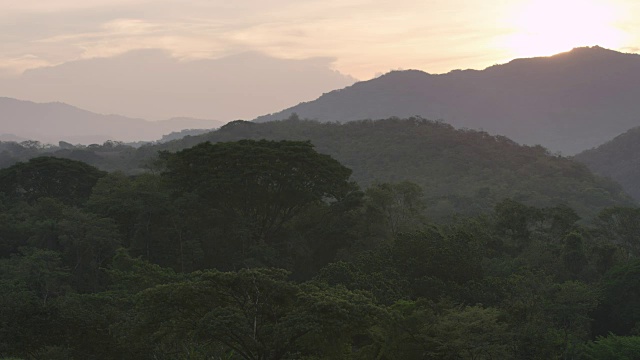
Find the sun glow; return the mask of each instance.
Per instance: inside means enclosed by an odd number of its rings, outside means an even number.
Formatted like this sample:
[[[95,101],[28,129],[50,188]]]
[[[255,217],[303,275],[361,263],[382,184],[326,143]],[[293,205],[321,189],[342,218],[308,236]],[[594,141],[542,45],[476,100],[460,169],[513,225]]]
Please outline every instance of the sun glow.
[[[576,47],[598,45],[606,48],[617,49],[624,45],[627,35],[615,26],[623,15],[623,10],[611,2],[607,2],[592,0],[530,0],[514,9],[508,22],[513,30],[512,34],[507,36],[501,44],[517,57],[547,56],[566,51]]]

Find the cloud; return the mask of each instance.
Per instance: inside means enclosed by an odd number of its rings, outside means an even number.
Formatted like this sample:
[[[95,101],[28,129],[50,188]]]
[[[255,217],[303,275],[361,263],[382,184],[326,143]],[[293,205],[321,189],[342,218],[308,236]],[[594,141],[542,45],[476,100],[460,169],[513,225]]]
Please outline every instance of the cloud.
[[[10,16],[12,20],[0,21],[0,32],[15,35],[12,41],[0,51],[0,62],[7,57],[16,58],[25,53],[36,54],[50,64],[58,64],[73,60],[117,55],[131,50],[145,48],[164,48],[180,59],[216,58],[244,51],[259,51],[276,57],[301,59],[319,56],[330,56],[338,59],[334,64],[341,71],[364,79],[381,70],[394,67],[420,67],[428,56],[454,52],[459,48],[478,53],[487,50],[481,46],[497,32],[493,8],[487,4],[463,0],[434,0],[427,2],[419,0],[377,1],[351,0],[298,1],[290,0],[237,0],[232,2],[215,0],[197,0],[115,1],[109,0],[79,1],[65,0],[48,5],[36,0],[24,0],[7,7],[0,19]],[[471,31],[481,37],[480,41],[469,42],[459,36],[463,31]],[[15,64],[0,63],[1,67]]]
[[[395,68],[418,68],[432,73],[445,72],[455,68],[480,68],[511,59],[502,39],[515,29],[509,19],[513,18],[514,4],[521,4],[526,0],[405,0],[385,1],[363,0],[236,0],[232,1],[212,0],[66,0],[43,2],[38,0],[0,1],[3,11],[0,15],[0,67],[13,67],[17,72],[37,65],[27,62],[19,63],[8,61],[31,53],[51,65],[77,60],[118,55],[136,49],[163,48],[179,59],[218,58],[246,51],[256,51],[280,58],[303,59],[321,56],[335,57],[334,68],[361,79],[371,78],[375,73]],[[627,4],[629,19],[637,18],[640,7],[630,0],[616,0],[615,4]],[[631,20],[619,25],[629,33],[639,33],[636,23]],[[640,39],[635,39],[628,47],[635,46]],[[448,64],[440,59],[449,59]]]
[[[133,50],[113,57],[87,59],[64,63],[60,65],[29,70],[16,79],[0,82],[0,93],[6,96],[42,102],[61,101],[98,113],[112,113],[155,120],[181,116],[228,121],[238,119],[250,119],[268,113],[275,112],[303,101],[313,100],[323,93],[352,84],[356,80],[331,69],[334,58],[320,57],[296,60],[275,58],[258,52],[246,52],[216,59],[182,60],[161,49]]]

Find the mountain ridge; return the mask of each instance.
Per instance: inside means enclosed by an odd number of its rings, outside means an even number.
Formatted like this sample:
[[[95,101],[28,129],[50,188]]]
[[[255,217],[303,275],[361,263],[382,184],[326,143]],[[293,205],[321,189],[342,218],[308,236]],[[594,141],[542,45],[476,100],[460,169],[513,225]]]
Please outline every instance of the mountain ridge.
[[[261,122],[287,118],[292,113],[296,113],[299,117],[334,122],[344,122],[362,119],[380,119],[395,116],[402,117],[419,116],[432,119],[441,119],[456,127],[484,130],[496,135],[505,135],[522,144],[531,145],[541,144],[552,151],[573,154],[598,145],[640,123],[640,119],[631,114],[640,113],[640,105],[635,99],[640,97],[640,55],[622,53],[598,47],[585,47],[548,57],[516,59],[504,64],[495,65],[482,70],[454,70],[444,74],[432,74],[419,70],[393,71],[374,79],[356,83],[350,86],[324,94],[315,100],[301,103],[276,113],[257,117],[254,121]]]
[[[406,119],[392,118],[377,121],[365,120],[342,123],[322,123],[294,118],[278,121],[259,123],[240,121],[231,122],[217,130],[204,134],[142,148],[147,153],[154,151],[177,151],[208,141],[213,143],[253,139],[310,141],[320,153],[328,154],[353,170],[353,179],[364,187],[381,182],[413,181],[423,187],[432,214],[485,212],[501,199],[509,197],[527,204],[541,207],[568,204],[584,215],[592,216],[600,209],[609,206],[631,206],[635,204],[616,183],[593,175],[584,165],[571,159],[551,154],[541,146],[522,146],[504,136],[494,136],[482,131],[457,129],[447,123],[414,117]]]
[[[586,165],[593,173],[610,178],[620,184],[627,193],[637,200],[640,200],[640,127],[635,127],[603,144],[597,147],[582,152],[574,156],[574,159]]]
[[[20,138],[24,138],[50,143],[56,143],[60,141],[67,141],[77,143],[101,143],[108,140],[123,141],[151,141],[156,140],[173,131],[179,131],[189,128],[216,128],[224,124],[220,121],[186,118],[175,118],[158,121],[149,121],[138,118],[132,118],[114,114],[101,114],[82,109],[62,102],[39,103],[27,100],[22,100],[6,97],[0,97],[0,123],[3,133],[8,133]]]

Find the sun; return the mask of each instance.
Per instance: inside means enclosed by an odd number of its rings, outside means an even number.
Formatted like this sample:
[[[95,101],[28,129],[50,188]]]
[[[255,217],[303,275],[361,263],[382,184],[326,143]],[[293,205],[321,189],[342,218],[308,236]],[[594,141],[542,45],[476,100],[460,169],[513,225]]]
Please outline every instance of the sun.
[[[513,32],[501,41],[501,46],[507,48],[513,56],[522,57],[547,56],[566,51],[576,47],[598,45],[606,48],[615,49],[622,47],[627,36],[623,31],[617,28],[616,24],[623,15],[623,10],[610,1],[606,2],[594,0],[529,0],[515,7],[507,20]]]

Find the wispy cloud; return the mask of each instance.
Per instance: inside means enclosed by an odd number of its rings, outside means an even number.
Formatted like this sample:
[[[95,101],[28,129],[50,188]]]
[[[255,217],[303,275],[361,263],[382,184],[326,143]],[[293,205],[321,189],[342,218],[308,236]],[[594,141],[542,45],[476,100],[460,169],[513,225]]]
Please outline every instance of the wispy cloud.
[[[181,58],[214,58],[249,50],[261,51],[274,56],[300,59],[317,56],[331,56],[337,59],[334,65],[337,69],[360,78],[368,78],[377,72],[395,68],[419,68],[432,72],[443,72],[455,68],[480,68],[505,59],[509,55],[498,40],[506,33],[513,30],[507,20],[514,3],[523,3],[528,0],[398,0],[394,1],[372,0],[237,0],[233,1],[211,0],[62,0],[53,2],[0,0],[0,42],[0,65],[20,70],[43,64],[56,64],[72,60],[115,55],[135,49],[162,48]],[[12,61],[28,54],[36,55],[40,62]],[[638,28],[632,20],[622,25],[634,32]],[[629,5],[629,13],[639,14],[638,5]],[[634,0],[614,0],[620,4],[633,4]]]

